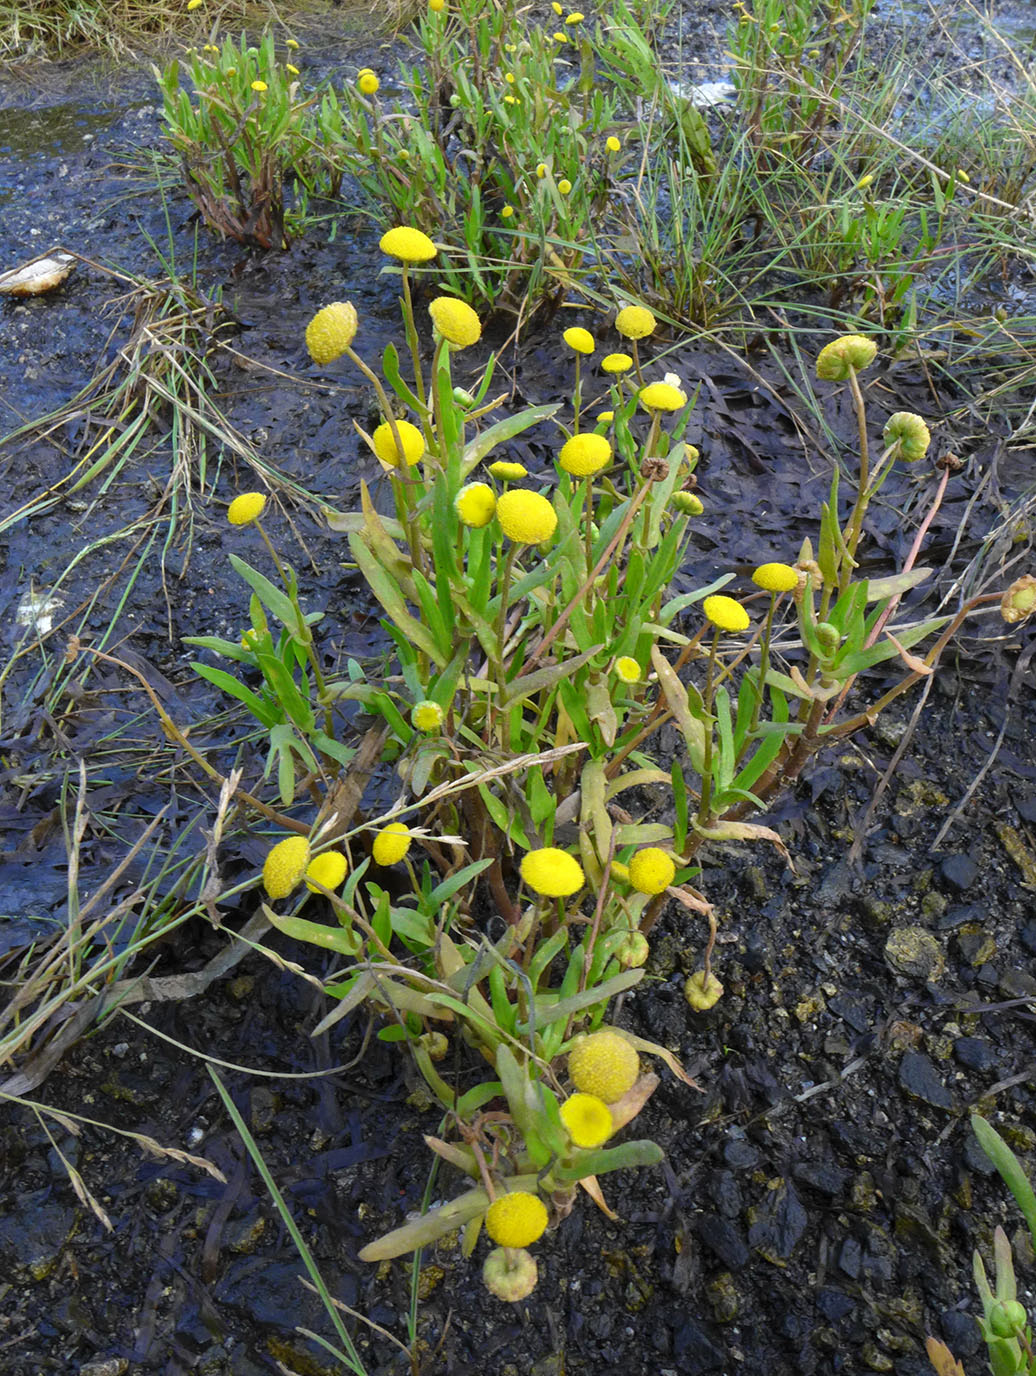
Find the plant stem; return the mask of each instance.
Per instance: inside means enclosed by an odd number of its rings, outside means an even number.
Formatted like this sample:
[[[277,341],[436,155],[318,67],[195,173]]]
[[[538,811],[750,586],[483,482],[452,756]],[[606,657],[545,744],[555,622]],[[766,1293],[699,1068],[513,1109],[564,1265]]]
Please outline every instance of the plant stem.
[[[703,696],[703,704],[705,723],[703,759],[701,779],[702,783],[698,819],[699,825],[704,827],[709,820],[713,788],[712,771],[713,739],[712,708],[714,689],[714,679],[719,636],[719,626],[714,629],[707,667],[705,689]]]

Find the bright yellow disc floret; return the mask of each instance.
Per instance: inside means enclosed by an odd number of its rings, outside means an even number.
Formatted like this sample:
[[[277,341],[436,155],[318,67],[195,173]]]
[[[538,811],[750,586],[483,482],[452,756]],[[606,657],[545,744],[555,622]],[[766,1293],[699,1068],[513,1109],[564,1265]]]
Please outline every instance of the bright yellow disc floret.
[[[641,672],[640,666],[637,660],[630,656],[621,656],[616,661],[614,666],[617,674],[621,681],[627,684],[634,684],[640,680]]]
[[[286,897],[295,889],[303,877],[311,859],[311,851],[308,839],[304,836],[296,835],[287,838],[276,844],[267,855],[263,868],[263,884],[270,899],[277,900]]]
[[[337,851],[325,851],[311,860],[305,872],[307,887],[313,892],[320,892],[315,886],[316,882],[332,891],[338,888],[348,874],[348,865],[345,855]]]
[[[434,299],[429,306],[429,313],[438,332],[447,342],[457,348],[469,347],[478,341],[481,336],[481,324],[475,311],[466,303],[455,298],[445,296]]]
[[[752,581],[760,588],[775,593],[791,591],[799,585],[799,575],[796,569],[778,561],[759,566],[752,575]]]
[[[674,861],[668,853],[657,847],[647,847],[635,853],[629,862],[630,883],[638,892],[650,895],[656,895],[662,893],[672,884],[676,870]]]
[[[606,355],[600,364],[604,372],[615,374],[621,374],[633,367],[633,359],[629,354],[617,352]]]
[[[486,1230],[493,1242],[500,1246],[515,1248],[523,1248],[538,1240],[546,1229],[548,1221],[547,1208],[540,1197],[525,1191],[513,1191],[499,1197],[490,1205],[486,1215]]]
[[[520,870],[523,881],[538,894],[549,897],[567,897],[578,891],[585,882],[584,872],[578,861],[570,854],[557,848],[547,847],[527,853],[521,862]]]
[[[557,516],[551,504],[544,496],[526,489],[510,489],[497,500],[496,514],[505,535],[517,543],[539,544],[549,539],[555,532],[557,525]]]
[[[337,302],[320,309],[308,324],[305,337],[308,351],[315,364],[325,365],[335,360],[351,345],[358,327],[358,317],[355,309],[350,302]]]
[[[398,822],[393,822],[381,829],[375,836],[372,846],[372,855],[376,864],[386,867],[401,861],[408,853],[411,842],[411,835],[405,824]]]
[[[563,341],[577,353],[587,355],[592,354],[596,346],[593,336],[589,331],[581,327],[570,327],[563,332]]]
[[[396,420],[395,424],[402,450],[402,458],[409,467],[418,463],[425,453],[425,444],[424,437],[420,429],[407,421]],[[391,426],[386,422],[377,427],[372,436],[373,447],[378,458],[387,465],[394,468],[400,466],[400,454]]]
[[[560,466],[567,472],[578,477],[587,477],[597,473],[608,465],[612,457],[612,446],[604,436],[589,432],[584,432],[570,438],[563,446],[559,455]]]
[[[428,261],[435,257],[438,251],[432,240],[423,232],[409,226],[401,226],[390,229],[382,236],[379,245],[383,252],[405,263],[419,263]]]
[[[444,717],[443,709],[438,703],[431,700],[423,700],[415,705],[411,714],[411,721],[416,730],[429,733],[437,731],[442,724]]]
[[[265,507],[267,499],[264,494],[256,492],[250,492],[239,495],[229,505],[227,512],[227,520],[231,525],[240,526],[247,525],[258,519],[261,515]]]
[[[718,629],[733,633],[745,631],[749,625],[749,616],[744,607],[734,599],[720,594],[705,598],[703,605],[703,610],[706,617]]]
[[[375,95],[380,86],[379,80],[375,73],[370,69],[365,68],[358,74],[357,87],[361,94],[368,96]]]
[[[616,328],[624,337],[635,340],[647,337],[654,332],[657,322],[651,311],[644,307],[638,306],[628,306],[619,311],[615,321]]]
[[[489,465],[488,470],[491,475],[503,481],[516,481],[528,476],[528,469],[521,463],[500,460]]]
[[[639,391],[639,400],[646,409],[668,412],[673,412],[682,408],[687,402],[686,394],[678,388],[666,382],[653,382]]]
[[[497,499],[492,489],[485,483],[476,482],[467,484],[461,488],[454,500],[455,509],[462,523],[470,528],[479,529],[489,524],[495,514]]]
[[[570,1077],[577,1090],[594,1095],[610,1105],[623,1097],[636,1082],[639,1072],[639,1057],[629,1042],[616,1031],[606,1028],[593,1033],[577,1042],[568,1055],[568,1068]]]
[[[591,1149],[601,1146],[613,1134],[614,1124],[608,1106],[597,1096],[577,1091],[560,1108],[560,1117],[573,1143],[578,1147]]]

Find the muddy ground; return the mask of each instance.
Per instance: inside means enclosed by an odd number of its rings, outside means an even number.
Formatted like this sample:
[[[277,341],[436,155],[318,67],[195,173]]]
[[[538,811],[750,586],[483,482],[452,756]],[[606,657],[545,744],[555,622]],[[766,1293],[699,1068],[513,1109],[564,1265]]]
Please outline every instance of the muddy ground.
[[[765,820],[779,829],[795,860],[715,847],[701,881],[722,916],[717,966],[728,993],[712,1013],[695,1019],[681,996],[704,935],[671,910],[655,930],[647,980],[616,1011],[617,1022],[674,1050],[703,1087],[697,1095],[667,1075],[639,1122],[667,1153],[663,1167],[606,1181],[617,1224],[584,1203],[537,1247],[541,1280],[530,1300],[510,1308],[487,1298],[475,1266],[444,1245],[422,1258],[416,1363],[423,1373],[583,1374],[925,1372],[924,1334],[942,1335],[973,1374],[983,1369],[969,1268],[999,1221],[1014,1239],[1024,1299],[1032,1301],[1033,1257],[1015,1208],[969,1134],[968,1112],[986,1110],[1036,1175],[1036,753],[1031,722],[1034,632],[991,619],[971,627],[919,710],[913,696],[816,769]],[[335,1297],[405,1342],[409,1266],[360,1264],[357,1250],[421,1205],[430,1160],[418,1138],[440,1122],[411,1069],[356,1018],[313,1040],[325,1001],[297,977],[254,955],[197,998],[133,1009],[163,1040],[117,1014],[78,1043],[35,1091],[39,1100],[206,1157],[227,1183],[97,1128],[73,1135],[17,1106],[0,1114],[0,1370],[9,1373],[321,1374],[336,1367],[296,1326],[330,1332],[291,1244],[193,1048],[214,1055]],[[183,635],[238,632],[248,603],[224,561],[228,549],[260,562],[249,533],[226,531],[225,503],[257,482],[248,461],[208,442],[170,526],[170,443],[158,414],[158,443],[139,452],[106,491],[97,483],[5,528],[0,567],[5,706],[0,741],[0,949],[9,993],[28,945],[67,919],[66,779],[85,761],[91,817],[82,846],[81,891],[89,894],[162,806],[173,805],[163,842],[190,818],[209,826],[189,770],[148,765],[161,740],[148,704],[121,669],[62,660],[73,633],[149,673],[168,711],[227,767],[245,726],[205,724],[221,703],[190,671]],[[331,244],[316,235],[281,255],[254,254],[198,230],[185,197],[145,191],[124,164],[159,141],[155,91],[145,69],[112,73],[80,60],[0,74],[0,269],[58,243],[115,268],[156,279],[164,274],[148,238],[230,309],[237,357],[217,356],[218,401],[254,454],[333,505],[348,509],[375,468],[358,446],[351,418],[366,422],[371,400],[349,369],[317,370],[303,349],[304,323],[327,300],[352,298],[362,320],[356,346],[373,362],[400,327],[369,222],[344,214]],[[687,438],[700,446],[706,513],[680,581],[692,587],[729,569],[795,555],[830,481],[831,447],[768,352],[665,340],[666,366],[703,385]],[[1029,532],[1014,519],[1033,480],[1031,450],[1012,444],[1008,416],[968,406],[976,386],[934,389],[921,362],[885,360],[870,378],[874,416],[913,408],[932,418],[936,451],[962,457],[922,559],[936,571],[925,607],[1026,567]],[[119,283],[84,263],[56,295],[0,307],[0,431],[67,401],[128,336]],[[324,623],[328,657],[378,654],[377,621],[313,502],[282,500],[269,523]],[[5,511],[13,514],[59,479],[90,433],[80,423],[0,449]],[[503,353],[501,377],[518,405],[554,400],[567,367],[557,318]],[[905,557],[932,480],[906,471],[873,510],[866,570],[887,572]],[[227,945],[223,934],[197,921],[155,951],[152,976],[197,971]],[[228,881],[249,873],[269,844],[260,828],[228,837],[221,860]],[[345,70],[386,58],[378,48],[324,35],[318,66]],[[409,1369],[386,1337],[349,1322],[372,1373]],[[532,430],[508,455],[546,472],[553,435]],[[56,598],[51,630],[17,621],[28,596]],[[846,399],[830,388],[825,418],[837,438],[853,433]],[[109,1232],[71,1189],[67,1161],[111,1217]],[[320,976],[319,957],[275,936],[269,946]],[[707,35],[719,12],[688,6],[686,32]],[[716,49],[703,41],[699,80],[722,76]],[[606,325],[576,310],[562,317],[607,337]],[[250,903],[221,912],[228,928],[249,918]],[[442,1172],[432,1194],[448,1198],[458,1183]]]

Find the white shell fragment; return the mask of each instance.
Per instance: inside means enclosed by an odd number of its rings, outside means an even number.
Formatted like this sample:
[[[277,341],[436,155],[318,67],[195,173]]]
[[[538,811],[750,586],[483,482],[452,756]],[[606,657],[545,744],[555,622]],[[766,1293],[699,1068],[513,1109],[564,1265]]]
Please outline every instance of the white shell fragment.
[[[690,102],[695,108],[702,109],[725,104],[734,100],[737,94],[735,86],[730,81],[714,81],[700,84],[694,84],[671,82],[670,87],[673,93]]]
[[[67,279],[75,264],[74,255],[60,252],[36,260],[0,275],[0,294],[23,297],[43,294],[55,288]]]

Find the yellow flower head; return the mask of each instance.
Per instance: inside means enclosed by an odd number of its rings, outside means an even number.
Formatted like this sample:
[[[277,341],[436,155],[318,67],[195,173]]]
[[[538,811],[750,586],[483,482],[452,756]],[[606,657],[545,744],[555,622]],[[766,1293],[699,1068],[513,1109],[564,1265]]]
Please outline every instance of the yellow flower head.
[[[231,501],[227,510],[227,520],[231,525],[242,526],[252,523],[260,517],[265,507],[267,499],[264,494],[257,492],[248,492],[240,495]]]
[[[546,1230],[548,1219],[547,1207],[539,1196],[523,1191],[513,1191],[500,1196],[490,1205],[486,1215],[486,1230],[492,1241],[501,1247],[523,1248],[537,1241]]]
[[[696,494],[686,491],[678,491],[671,497],[671,506],[682,514],[697,516],[702,514],[705,506]]]
[[[724,986],[710,970],[708,976],[703,968],[691,975],[685,982],[684,991],[686,1000],[692,1009],[697,1012],[708,1011],[717,1003],[724,991]]]
[[[575,11],[566,16],[565,21],[566,25],[573,25],[579,23],[584,19],[584,15],[581,12]]]
[[[481,336],[481,324],[475,311],[466,303],[455,298],[442,296],[433,300],[429,306],[429,313],[436,329],[447,342],[457,348],[464,348],[475,344]]]
[[[240,638],[241,647],[247,651],[254,649],[260,642],[261,638],[261,634],[255,627],[248,627],[242,634]]]
[[[752,575],[752,581],[759,587],[773,593],[787,592],[797,588],[799,581],[798,571],[784,563],[774,562],[759,566]]]
[[[1013,582],[1002,596],[1000,610],[1003,620],[1009,624],[1016,624],[1027,619],[1036,611],[1036,578],[1026,573]]]
[[[517,105],[521,103],[518,98],[512,94],[509,93],[504,95],[503,102],[511,105]]]
[[[365,69],[358,75],[357,87],[361,94],[368,96],[376,94],[380,87],[380,82],[373,70]]]
[[[705,598],[703,605],[703,610],[706,617],[714,626],[721,630],[733,633],[745,631],[749,625],[749,615],[742,605],[728,596],[718,594]]]
[[[639,1072],[639,1058],[633,1046],[615,1030],[604,1028],[581,1039],[574,1046],[568,1056],[568,1068],[570,1077],[577,1090],[595,1096],[608,1104],[614,1103],[624,1096],[637,1080]]]
[[[305,871],[307,886],[311,892],[319,892],[315,884],[322,885],[329,890],[334,891],[341,885],[348,872],[348,865],[345,855],[337,851],[325,851],[311,860]]]
[[[517,462],[497,461],[488,466],[489,473],[498,479],[505,481],[512,481],[519,480],[528,476],[528,471],[525,466]]]
[[[920,416],[913,413],[899,412],[891,415],[885,425],[883,433],[886,446],[896,448],[897,457],[913,463],[923,458],[928,450],[931,438],[928,426]]]
[[[429,10],[433,12],[438,13],[444,10],[446,4],[446,0],[429,0]]]
[[[489,524],[495,513],[497,505],[496,495],[488,485],[480,482],[474,482],[466,485],[460,489],[454,501],[455,509],[462,523],[471,528],[479,529]]]
[[[388,422],[384,422],[375,429],[371,438],[376,455],[387,466],[395,468],[400,467],[401,459],[408,466],[412,466],[419,462],[425,452],[425,444],[423,435],[420,429],[407,421],[397,419],[395,423],[402,449],[402,457],[393,435],[392,429]]]
[[[588,355],[594,352],[596,345],[592,334],[584,328],[575,326],[567,329],[563,332],[563,340],[571,349],[580,354]]]
[[[686,394],[680,389],[666,382],[654,382],[641,389],[639,393],[639,400],[646,409],[672,413],[682,408],[687,402]]]
[[[511,218],[515,213],[514,207],[510,205],[505,205],[501,210],[501,217],[505,219]]]
[[[624,862],[613,860],[610,865],[610,872],[612,876],[616,881],[627,885],[630,883],[629,868]]]
[[[542,178],[546,176],[548,169],[547,164],[541,161],[536,168],[536,174],[538,178]]]
[[[538,894],[548,897],[567,897],[577,892],[585,884],[585,874],[580,864],[571,854],[556,848],[548,847],[527,853],[522,859],[520,870],[523,881]]]
[[[194,11],[201,7],[203,0],[188,0],[186,8],[188,12]]]
[[[350,302],[337,302],[320,309],[308,324],[305,337],[308,351],[315,364],[325,365],[335,360],[351,345],[358,327],[357,313]]]
[[[657,847],[647,847],[635,853],[629,861],[630,884],[638,892],[650,895],[657,895],[662,893],[672,884],[676,871],[675,863],[668,853]]]
[[[570,438],[563,446],[559,455],[560,466],[565,471],[577,477],[588,477],[599,472],[610,463],[612,456],[612,446],[604,436],[591,432],[584,432]]]
[[[876,356],[877,346],[873,340],[859,335],[847,335],[830,342],[822,348],[817,358],[816,369],[818,379],[829,381],[845,381],[849,376],[850,368],[858,372],[870,365]]]
[[[266,83],[260,80],[256,80],[251,83],[251,89],[256,92],[260,93],[265,92],[268,88]]]
[[[269,897],[275,901],[286,897],[294,890],[302,879],[309,864],[311,856],[310,844],[305,836],[296,835],[287,838],[276,844],[267,855],[263,868],[263,884]]]
[[[526,489],[517,488],[508,490],[497,501],[496,514],[505,535],[517,543],[540,544],[553,536],[557,526],[557,516],[549,501],[544,496]]]
[[[608,151],[614,153],[620,151],[621,147],[621,143],[618,137],[611,135],[606,140],[606,147]]]
[[[570,1096],[560,1108],[560,1116],[571,1140],[578,1148],[593,1149],[604,1144],[614,1131],[614,1125],[610,1111],[606,1103],[595,1095],[579,1092]]]
[[[610,410],[606,410],[598,413],[596,418],[598,422],[607,423],[614,420],[614,411]]]
[[[286,63],[285,66],[287,72],[291,75],[296,76],[300,76],[300,69],[291,63]]]
[[[602,370],[611,374],[620,374],[624,373],[633,367],[633,358],[629,355],[620,351],[606,355],[601,364]]]
[[[556,0],[552,0],[551,8],[558,17],[562,16],[564,11],[562,5]]]
[[[411,722],[416,730],[427,733],[435,732],[441,727],[444,717],[443,709],[438,703],[431,700],[423,700],[415,705],[411,714]]]
[[[621,681],[627,684],[634,684],[640,681],[641,673],[640,665],[636,659],[630,656],[621,656],[616,661],[614,667],[617,674]]]
[[[410,849],[411,835],[406,825],[400,822],[394,822],[387,825],[376,833],[372,846],[372,855],[374,862],[380,866],[387,867],[404,859]]]
[[[428,261],[435,257],[438,251],[432,240],[420,230],[406,226],[391,228],[381,237],[379,245],[382,252],[405,263],[420,263]]]
[[[615,322],[615,326],[619,333],[628,339],[637,340],[647,337],[653,333],[657,324],[655,316],[647,308],[639,306],[627,306],[618,312]]]
[[[509,72],[505,74],[505,81],[509,84],[516,84],[516,76],[512,73]]]
[[[292,38],[285,39],[286,47],[296,52],[299,49],[300,45],[298,41]]]
[[[560,195],[567,196],[572,190],[572,182],[566,178],[561,178],[557,184],[557,189]]]

